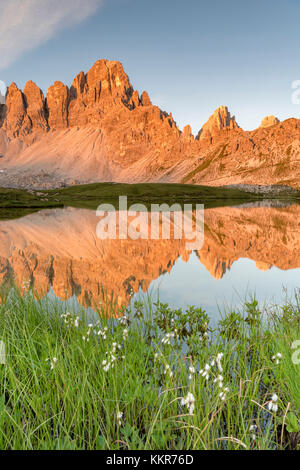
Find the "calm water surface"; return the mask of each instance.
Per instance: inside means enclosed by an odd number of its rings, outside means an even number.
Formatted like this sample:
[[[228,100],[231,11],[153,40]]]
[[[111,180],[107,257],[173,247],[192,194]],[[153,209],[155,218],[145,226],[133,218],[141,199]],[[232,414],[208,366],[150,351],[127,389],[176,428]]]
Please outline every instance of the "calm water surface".
[[[186,240],[99,240],[96,235],[96,228],[99,221],[94,211],[69,208],[42,211],[16,220],[0,221],[0,283],[3,290],[14,284],[23,289],[30,285],[42,296],[52,293],[61,300],[74,299],[86,307],[92,307],[109,299],[119,305],[127,305],[134,299],[149,292],[154,299],[159,291],[160,300],[176,307],[191,305],[201,306],[215,319],[218,315],[219,309],[234,308],[254,294],[261,304],[278,304],[300,287],[300,206],[292,205],[288,207],[250,207],[209,209],[205,211],[205,240],[202,250],[191,252],[186,251]]]

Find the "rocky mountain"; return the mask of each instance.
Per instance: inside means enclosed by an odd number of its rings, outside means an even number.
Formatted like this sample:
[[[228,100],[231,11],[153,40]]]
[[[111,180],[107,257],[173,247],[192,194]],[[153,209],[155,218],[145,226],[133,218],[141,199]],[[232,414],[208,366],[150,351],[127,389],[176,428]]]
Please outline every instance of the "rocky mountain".
[[[208,139],[212,143],[214,136],[221,131],[226,130],[238,129],[239,127],[236,121],[234,116],[232,117],[226,106],[220,106],[210,117],[208,121],[207,121],[199,132],[197,136],[198,140],[203,140]]]
[[[266,128],[259,128],[253,131],[244,131],[238,128],[228,132],[221,132],[215,136],[213,142],[205,148],[201,149],[201,157],[188,162],[184,161],[172,172],[172,182],[184,175],[182,181],[186,183],[202,184],[216,186],[216,185],[245,184],[268,185],[274,184],[287,185],[300,188],[300,119],[290,119]]]
[[[270,116],[266,116],[262,121],[260,126],[261,128],[265,128],[273,126],[279,123],[281,121],[278,118],[273,115],[268,115]]]
[[[300,187],[300,120],[292,119],[280,123],[273,115],[264,119],[261,127],[250,132],[240,128],[226,106],[222,106],[214,112],[195,139],[188,124],[182,131],[177,127],[172,115],[155,106],[146,92],[140,94],[133,87],[121,63],[115,61],[99,60],[87,73],[81,72],[75,77],[70,87],[58,81],[50,87],[46,97],[34,82],[29,81],[22,92],[14,82],[8,89],[5,104],[0,106],[0,147],[1,163],[0,186],[49,188],[72,184],[104,181],[129,182],[181,182],[212,185],[235,184],[287,184]]]

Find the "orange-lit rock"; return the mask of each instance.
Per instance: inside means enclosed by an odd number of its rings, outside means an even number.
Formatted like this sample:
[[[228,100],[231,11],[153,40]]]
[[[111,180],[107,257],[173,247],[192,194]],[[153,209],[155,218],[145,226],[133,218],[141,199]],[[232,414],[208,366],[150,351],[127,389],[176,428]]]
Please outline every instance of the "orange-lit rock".
[[[234,115],[233,118],[228,110],[227,106],[220,106],[210,117],[208,121],[207,121],[199,132],[197,137],[199,140],[203,140],[207,139],[212,140],[214,136],[223,130],[230,130],[239,128],[238,124],[237,124]]]
[[[20,136],[25,135],[30,132],[32,126],[29,118],[26,111],[26,108],[22,91],[18,89],[17,85],[13,82],[7,90],[6,103],[5,107],[6,109],[6,113],[5,120],[3,126],[9,138],[19,137]]]
[[[32,127],[30,128],[34,131],[48,131],[47,113],[46,112],[45,101],[43,93],[37,86],[34,82],[28,81],[25,86],[23,94],[25,99],[26,108],[26,112],[28,117],[31,122]]]
[[[279,123],[281,121],[273,115],[268,115],[270,116],[266,116],[262,121],[260,126],[261,128],[265,128],[273,126]]]
[[[50,87],[47,94],[47,106],[49,114],[48,121],[49,127],[52,129],[59,129],[68,127],[68,116],[69,96],[69,92],[68,87],[61,82],[60,81],[56,81],[53,86]]]
[[[70,90],[64,83],[56,82],[49,89],[45,100],[42,91],[32,82],[28,82],[23,93],[14,83],[9,87],[5,106],[0,104],[0,152],[3,164],[9,173],[0,177],[0,186],[15,186],[28,187],[28,176],[35,176],[40,170],[49,173],[52,179],[48,186],[57,187],[62,180],[66,184],[72,184],[75,180],[82,183],[107,181],[138,182],[170,182],[200,184],[217,186],[232,184],[287,184],[300,188],[300,119],[290,119],[280,123],[273,115],[263,121],[263,126],[250,132],[240,128],[226,106],[219,107],[204,125],[195,140],[189,125],[180,131],[172,115],[152,104],[150,97],[145,90],[141,95],[133,87],[120,62],[99,59],[87,73],[81,72],[75,77]],[[39,178],[34,178],[37,182],[35,187],[45,187]]]

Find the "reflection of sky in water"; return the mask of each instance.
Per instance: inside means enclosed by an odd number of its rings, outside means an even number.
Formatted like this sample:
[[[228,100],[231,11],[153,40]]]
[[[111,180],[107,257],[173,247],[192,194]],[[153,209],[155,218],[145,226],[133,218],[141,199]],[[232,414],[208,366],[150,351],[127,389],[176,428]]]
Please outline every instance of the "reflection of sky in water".
[[[234,263],[230,270],[226,272],[222,279],[216,280],[200,262],[194,253],[187,264],[179,259],[170,273],[165,274],[152,282],[149,290],[156,299],[158,289],[161,302],[166,303],[173,307],[185,307],[189,305],[201,306],[214,318],[218,313],[218,305],[221,311],[238,306],[255,295],[261,306],[281,303],[285,300],[287,295],[284,288],[288,288],[289,300],[293,298],[294,291],[300,287],[300,269],[283,271],[275,267],[265,272],[258,269],[253,261],[246,259],[240,259]]]
[[[174,308],[184,308],[190,305],[201,307],[208,313],[213,322],[219,317],[219,310],[223,312],[238,307],[255,296],[262,308],[266,306],[279,305],[287,299],[293,301],[295,290],[300,289],[300,269],[295,269],[284,271],[274,267],[265,272],[258,269],[253,261],[246,259],[240,259],[234,263],[230,270],[226,272],[222,279],[216,280],[200,262],[194,253],[187,264],[180,257],[170,272],[163,275],[151,283],[147,294],[140,292],[133,297],[132,303],[136,300],[147,300],[148,293],[153,302],[157,301],[158,293],[160,302],[167,303]],[[76,314],[86,316],[88,321],[95,322],[98,317],[93,308],[84,308],[78,301],[76,295],[62,302],[54,293],[52,287],[48,293],[41,301],[49,313],[53,313],[57,303],[64,307],[65,312],[71,311]]]

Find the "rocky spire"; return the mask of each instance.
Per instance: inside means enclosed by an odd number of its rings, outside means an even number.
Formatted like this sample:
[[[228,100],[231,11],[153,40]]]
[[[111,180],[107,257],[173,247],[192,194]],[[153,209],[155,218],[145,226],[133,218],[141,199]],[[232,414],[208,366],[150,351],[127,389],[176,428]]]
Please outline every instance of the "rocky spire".
[[[47,105],[49,114],[48,121],[49,127],[55,129],[65,128],[68,127],[68,115],[69,95],[69,91],[68,87],[61,82],[57,80],[49,89],[47,95]]]
[[[141,98],[142,105],[145,106],[150,106],[152,104],[148,94],[146,91],[143,91]]]
[[[23,94],[24,96],[27,115],[31,122],[33,130],[37,130],[46,131],[48,128],[47,117],[44,94],[41,90],[35,83],[30,80],[26,83]]]
[[[25,102],[23,93],[18,88],[16,84],[12,83],[7,91],[6,102],[6,116],[4,124],[4,127],[9,137],[18,137],[19,135],[23,135],[29,132],[32,126],[31,122],[27,115]]]
[[[280,120],[276,117],[273,115],[269,115],[264,118],[261,123],[260,128],[265,128],[270,127],[279,123],[280,123]]]
[[[184,139],[189,141],[194,140],[194,137],[192,133],[192,130],[190,125],[186,125],[183,130],[182,135]]]
[[[204,125],[197,135],[198,140],[210,139],[216,134],[220,131],[224,129],[233,129],[240,128],[236,122],[235,117],[231,115],[226,106],[220,106],[210,117],[208,121]]]

